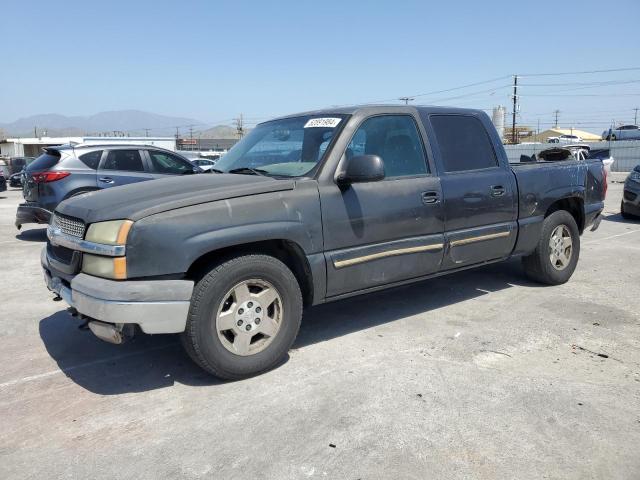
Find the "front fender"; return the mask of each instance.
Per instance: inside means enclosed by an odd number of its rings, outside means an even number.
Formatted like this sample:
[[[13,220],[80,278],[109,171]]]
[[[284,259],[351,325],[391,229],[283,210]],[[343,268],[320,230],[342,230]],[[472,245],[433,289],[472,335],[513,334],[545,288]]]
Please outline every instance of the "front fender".
[[[203,255],[222,248],[269,240],[286,240],[297,244],[307,256],[321,252],[323,248],[320,207],[316,182],[301,182],[300,186],[293,190],[255,195],[204,203],[149,216],[135,222],[127,242],[127,270],[128,278],[177,274],[184,274],[195,261]]]

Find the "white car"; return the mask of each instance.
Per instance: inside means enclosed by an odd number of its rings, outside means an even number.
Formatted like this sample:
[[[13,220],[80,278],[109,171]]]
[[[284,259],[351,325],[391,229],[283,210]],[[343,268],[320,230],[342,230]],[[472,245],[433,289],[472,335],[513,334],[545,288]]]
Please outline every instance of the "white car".
[[[603,139],[612,141],[619,140],[640,140],[640,127],[637,125],[624,125],[613,129],[609,129],[603,132],[602,137]]]
[[[202,158],[197,158],[199,159],[190,159],[191,163],[201,168],[202,170],[207,171],[211,170],[214,166],[216,162],[213,160],[206,159]]]
[[[570,135],[564,134],[557,137],[549,137],[547,140],[548,143],[554,143],[571,144],[581,142],[583,141],[581,137],[576,135]]]

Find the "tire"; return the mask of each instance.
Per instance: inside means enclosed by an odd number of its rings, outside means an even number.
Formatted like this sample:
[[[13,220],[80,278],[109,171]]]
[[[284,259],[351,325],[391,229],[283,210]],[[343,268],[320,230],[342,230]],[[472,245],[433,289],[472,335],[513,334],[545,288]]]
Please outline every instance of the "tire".
[[[578,228],[574,218],[570,213],[564,210],[558,210],[544,219],[541,235],[536,248],[533,253],[523,258],[523,265],[526,275],[531,279],[537,282],[550,285],[559,285],[567,282],[572,275],[577,265],[580,251],[580,237]],[[568,235],[560,237],[562,241],[556,244],[557,235],[558,231]],[[570,237],[571,246],[567,256],[566,237]],[[562,252],[560,256],[555,256],[556,251]],[[556,245],[557,251],[552,247],[552,243]],[[555,259],[555,263],[552,259],[553,254]]]
[[[219,378],[232,380],[244,378],[259,374],[271,369],[284,360],[297,335],[301,323],[303,303],[299,284],[290,269],[278,259],[267,255],[251,254],[224,260],[208,272],[196,283],[193,293],[185,331],[181,337],[182,343],[192,360],[206,371]]]
[[[638,217],[625,211],[624,207],[624,203],[625,202],[621,201],[620,212],[621,210],[621,215],[624,219],[629,220],[633,220],[638,218]]]

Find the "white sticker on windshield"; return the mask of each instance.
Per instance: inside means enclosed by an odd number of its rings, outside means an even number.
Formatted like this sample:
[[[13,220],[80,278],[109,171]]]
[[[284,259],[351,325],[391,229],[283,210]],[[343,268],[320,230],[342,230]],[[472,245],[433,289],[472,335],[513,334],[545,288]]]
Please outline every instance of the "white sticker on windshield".
[[[340,118],[315,118],[308,120],[304,126],[304,128],[320,127],[324,127],[333,128],[337,126],[341,120]]]

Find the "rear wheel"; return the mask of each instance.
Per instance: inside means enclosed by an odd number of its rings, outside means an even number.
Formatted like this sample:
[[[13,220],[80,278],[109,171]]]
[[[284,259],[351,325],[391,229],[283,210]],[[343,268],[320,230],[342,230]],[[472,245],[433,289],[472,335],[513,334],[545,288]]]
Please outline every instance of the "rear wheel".
[[[551,214],[544,220],[541,235],[537,246],[533,253],[523,258],[523,265],[527,276],[538,282],[553,285],[557,285],[567,282],[575,270],[578,261],[580,249],[580,239],[578,227],[572,215],[566,211],[560,210]]]
[[[297,335],[302,315],[302,297],[296,278],[288,267],[275,258],[264,255],[245,255],[222,262],[205,275],[195,286],[185,331],[182,335],[182,342],[189,355],[197,364],[210,373],[223,379],[239,379],[267,371],[283,360]]]

